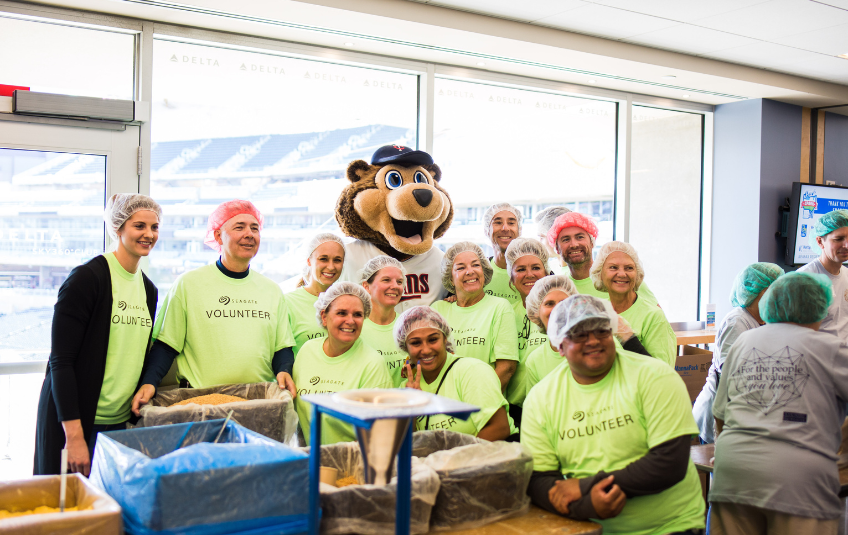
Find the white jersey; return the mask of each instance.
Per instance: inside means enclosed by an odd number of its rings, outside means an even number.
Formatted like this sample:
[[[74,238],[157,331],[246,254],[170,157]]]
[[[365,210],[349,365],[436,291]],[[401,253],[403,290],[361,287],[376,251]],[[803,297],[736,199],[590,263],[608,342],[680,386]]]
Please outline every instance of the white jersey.
[[[427,252],[402,262],[406,271],[406,285],[401,303],[396,307],[396,311],[400,313],[412,307],[421,305],[428,306],[434,302],[446,298],[447,292],[441,283],[441,261],[444,253],[435,246]],[[360,240],[345,245],[345,261],[343,271],[339,280],[360,283],[359,274],[367,262],[376,256],[385,255],[381,250],[371,243]]]
[[[824,320],[822,321],[820,331],[827,332],[836,336],[843,342],[848,342],[848,270],[845,266],[840,267],[839,275],[835,276],[826,270],[819,258],[797,269],[798,272],[818,273],[826,275],[830,278],[833,288],[833,301]]]

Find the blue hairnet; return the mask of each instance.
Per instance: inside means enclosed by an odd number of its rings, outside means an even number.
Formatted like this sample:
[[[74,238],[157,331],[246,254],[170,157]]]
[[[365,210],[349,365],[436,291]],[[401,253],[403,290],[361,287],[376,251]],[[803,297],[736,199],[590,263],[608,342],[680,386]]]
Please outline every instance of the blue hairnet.
[[[780,277],[768,288],[759,304],[760,317],[767,323],[791,322],[801,324],[808,324],[820,321],[826,317],[829,307],[833,301],[832,283],[826,275],[803,272],[793,272]]]
[[[808,240],[811,246],[815,250],[821,250],[816,240],[817,237],[825,236],[830,233],[842,227],[848,227],[848,210],[843,209],[832,211],[820,217],[813,227],[812,231],[809,235]]]
[[[762,291],[767,289],[776,279],[784,274],[784,270],[773,263],[759,262],[750,265],[737,275],[734,281],[730,296],[731,306],[738,307],[746,307],[752,304],[755,299]]]

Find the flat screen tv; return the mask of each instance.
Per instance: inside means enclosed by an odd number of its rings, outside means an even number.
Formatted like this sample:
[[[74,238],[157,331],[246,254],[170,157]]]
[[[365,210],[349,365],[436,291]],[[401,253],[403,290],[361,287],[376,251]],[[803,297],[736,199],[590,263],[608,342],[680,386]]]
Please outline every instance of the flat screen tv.
[[[810,246],[809,237],[815,224],[821,216],[834,210],[843,209],[848,209],[848,187],[814,184],[795,182],[792,187],[787,234],[787,245],[785,259],[786,264],[791,266],[805,264],[819,257],[820,249]]]

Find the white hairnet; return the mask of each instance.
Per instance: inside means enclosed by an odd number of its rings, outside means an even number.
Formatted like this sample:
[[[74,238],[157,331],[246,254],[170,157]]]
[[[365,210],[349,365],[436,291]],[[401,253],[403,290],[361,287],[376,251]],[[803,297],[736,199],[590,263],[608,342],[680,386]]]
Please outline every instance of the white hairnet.
[[[340,237],[331,233],[319,233],[312,238],[305,246],[306,256],[302,273],[302,277],[305,285],[310,284],[310,266],[306,261],[319,246],[328,242],[335,242],[342,246],[343,251],[345,250],[344,243]]]
[[[369,317],[372,309],[370,294],[361,286],[347,281],[340,281],[333,284],[324,292],[320,293],[317,300],[314,304],[318,324],[322,326],[321,313],[327,310],[333,301],[339,297],[346,295],[351,295],[359,298],[363,305],[365,317]]]
[[[406,342],[407,337],[417,329],[432,328],[438,330],[444,334],[445,340],[446,350],[451,353],[455,351],[450,327],[447,322],[438,312],[427,306],[416,306],[407,310],[400,315],[396,321],[393,332],[396,343],[399,349],[408,353]]]
[[[539,315],[539,311],[542,303],[547,295],[554,290],[560,290],[570,297],[579,293],[569,276],[563,275],[550,275],[536,281],[526,299],[526,311],[528,319],[538,327],[541,333],[545,334],[546,330]]]
[[[505,257],[507,265],[507,271],[511,276],[514,263],[520,258],[524,256],[536,256],[540,261],[544,270],[547,270],[548,254],[541,242],[535,239],[529,238],[516,238],[509,245],[505,253]]]
[[[380,255],[368,261],[360,272],[360,281],[361,283],[369,281],[374,275],[382,269],[388,267],[394,267],[400,270],[403,276],[406,277],[406,271],[402,263],[394,258],[384,255]]]
[[[118,240],[117,232],[129,218],[137,212],[143,210],[147,210],[155,213],[160,221],[162,216],[161,206],[149,196],[138,194],[120,194],[115,194],[107,201],[104,213],[104,218],[108,235],[114,240]]]
[[[602,246],[591,268],[590,275],[596,289],[608,292],[602,280],[602,271],[606,260],[609,255],[614,252],[623,252],[632,259],[636,267],[636,276],[634,290],[638,290],[644,280],[645,272],[642,264],[635,249],[628,243],[617,241],[611,241]]]
[[[576,294],[556,305],[550,315],[547,332],[549,338],[554,347],[560,348],[565,337],[572,332],[575,327],[585,323],[584,328],[608,328],[615,332],[618,325],[618,317],[608,300],[589,295]]]
[[[493,234],[492,231],[492,222],[498,212],[507,211],[515,215],[517,222],[517,235],[521,236],[522,222],[523,217],[519,208],[515,207],[508,203],[498,203],[489,207],[485,212],[483,216],[483,225],[486,236],[491,240]]]
[[[492,279],[494,271],[488,259],[482,249],[476,243],[465,241],[457,243],[448,249],[442,259],[441,266],[442,284],[450,293],[455,293],[456,289],[453,283],[452,276],[452,271],[455,260],[458,255],[464,252],[472,252],[476,254],[481,263],[484,274],[484,286],[489,284]]]
[[[534,221],[537,225],[537,233],[541,238],[543,240],[547,241],[547,235],[557,217],[563,214],[571,212],[571,210],[563,206],[550,206],[538,212],[534,217]]]

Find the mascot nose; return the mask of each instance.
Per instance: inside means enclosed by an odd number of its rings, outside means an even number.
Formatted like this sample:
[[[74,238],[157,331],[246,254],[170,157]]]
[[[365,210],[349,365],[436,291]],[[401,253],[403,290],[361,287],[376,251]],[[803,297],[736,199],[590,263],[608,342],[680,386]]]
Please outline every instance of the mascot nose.
[[[427,207],[430,203],[432,201],[433,195],[432,191],[428,189],[416,189],[411,192],[419,205],[423,207]]]

